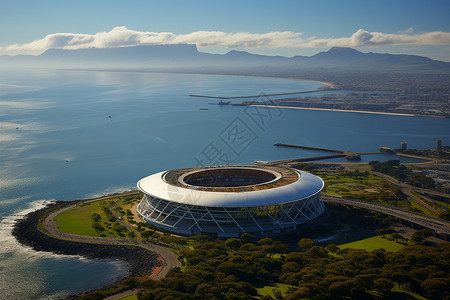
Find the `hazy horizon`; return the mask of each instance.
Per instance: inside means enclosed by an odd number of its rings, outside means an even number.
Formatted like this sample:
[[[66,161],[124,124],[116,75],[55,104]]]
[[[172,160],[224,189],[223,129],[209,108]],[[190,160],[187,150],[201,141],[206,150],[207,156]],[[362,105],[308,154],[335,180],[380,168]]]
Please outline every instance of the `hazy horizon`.
[[[450,62],[450,24],[447,13],[450,8],[449,1],[379,1],[369,8],[357,1],[322,1],[318,3],[307,3],[300,1],[285,1],[274,3],[267,1],[228,2],[224,4],[207,1],[197,1],[187,4],[181,1],[171,1],[160,3],[149,1],[134,1],[130,3],[97,1],[93,2],[79,1],[75,4],[48,0],[37,3],[28,0],[5,2],[0,13],[0,55],[39,54],[48,49],[108,48],[122,46],[180,44],[195,44],[201,52],[222,54],[235,50],[264,55],[292,57],[297,55],[310,56],[333,47],[350,47],[362,52],[419,55],[442,61]]]

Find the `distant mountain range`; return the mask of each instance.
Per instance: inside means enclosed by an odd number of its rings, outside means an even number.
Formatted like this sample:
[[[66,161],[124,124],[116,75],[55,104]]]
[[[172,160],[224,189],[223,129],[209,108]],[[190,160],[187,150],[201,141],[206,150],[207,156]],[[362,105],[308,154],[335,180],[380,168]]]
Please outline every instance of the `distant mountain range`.
[[[354,49],[335,47],[325,52],[321,52],[312,56],[296,56],[292,57],[257,55],[242,51],[231,51],[225,54],[213,54],[198,52],[196,45],[184,44],[177,45],[153,45],[111,48],[93,48],[73,50],[50,49],[37,56],[28,55],[6,56],[0,56],[0,67],[13,67],[17,66],[32,67],[81,68],[134,68],[152,70],[194,70],[207,71],[211,70],[222,71],[252,69],[259,70],[263,69],[272,70],[317,70],[344,71],[348,70],[361,71],[434,72],[450,73],[450,63],[434,60],[424,57],[412,55],[401,55],[370,53],[363,53]]]

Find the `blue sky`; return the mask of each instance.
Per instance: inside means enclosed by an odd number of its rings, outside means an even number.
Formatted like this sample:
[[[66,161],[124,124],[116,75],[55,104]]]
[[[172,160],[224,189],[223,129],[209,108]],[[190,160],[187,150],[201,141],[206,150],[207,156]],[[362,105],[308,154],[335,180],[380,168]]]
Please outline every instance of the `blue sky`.
[[[75,1],[59,0],[0,0],[0,54],[37,54],[49,47],[70,47],[60,41],[77,38],[104,32],[108,33],[119,26],[121,38],[128,39],[127,34],[143,43],[157,43],[147,38],[155,33],[171,32],[171,37],[165,36],[163,43],[187,42],[196,43],[201,51],[223,53],[234,49],[270,55],[311,55],[334,46],[350,46],[364,52],[382,52],[416,54],[450,62],[450,1],[405,1],[401,0],[379,1],[337,1],[243,1],[153,1],[79,0]],[[108,47],[114,44],[90,41],[90,44],[80,45],[76,47],[100,46]],[[51,41],[42,39],[54,33],[70,33],[63,38],[53,36]],[[115,30],[109,36],[117,41],[119,30]],[[214,36],[204,32],[220,32]],[[285,32],[282,38],[276,32]],[[235,35],[238,33],[247,33],[252,35]],[[127,40],[125,44],[115,44],[120,46],[129,45]],[[226,36],[227,42],[219,41]],[[271,35],[260,36],[274,31]],[[253,42],[245,42],[246,37]],[[39,40],[43,42],[29,44]]]

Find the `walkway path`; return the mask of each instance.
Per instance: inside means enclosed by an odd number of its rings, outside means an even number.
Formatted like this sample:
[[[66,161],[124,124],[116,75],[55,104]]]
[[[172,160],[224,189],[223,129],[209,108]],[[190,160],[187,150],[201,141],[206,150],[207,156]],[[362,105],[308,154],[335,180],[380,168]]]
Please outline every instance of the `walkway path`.
[[[161,270],[156,274],[154,274],[153,279],[157,280],[163,278],[169,270],[175,267],[181,266],[176,254],[168,248],[147,241],[125,238],[115,238],[97,237],[66,233],[61,231],[55,221],[54,218],[61,213],[74,207],[77,205],[72,205],[52,213],[44,220],[43,225],[46,231],[45,233],[55,238],[65,240],[84,243],[121,245],[127,245],[136,246],[155,252],[161,256],[164,261],[164,264]],[[118,196],[102,197],[97,199],[89,200],[89,202],[107,199],[116,197]]]

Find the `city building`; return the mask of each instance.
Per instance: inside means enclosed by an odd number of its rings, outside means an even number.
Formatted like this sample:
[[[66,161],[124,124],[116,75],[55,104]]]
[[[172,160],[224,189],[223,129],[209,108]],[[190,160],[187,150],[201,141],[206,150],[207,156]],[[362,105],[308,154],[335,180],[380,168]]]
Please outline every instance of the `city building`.
[[[438,152],[442,152],[442,141],[441,139],[437,139],[436,142],[436,151]]]
[[[320,192],[324,185],[322,179],[309,173],[295,169],[269,166],[216,166],[173,170],[157,173],[141,179],[137,185],[139,189],[144,195],[137,209],[139,214],[147,221],[159,227],[178,233],[190,235],[201,234],[207,234],[222,237],[236,237],[245,232],[257,235],[264,235],[277,233],[295,229],[297,225],[310,221],[319,216],[324,210],[324,205],[320,198]]]
[[[401,142],[400,145],[400,150],[405,151],[407,150],[407,142]]]

